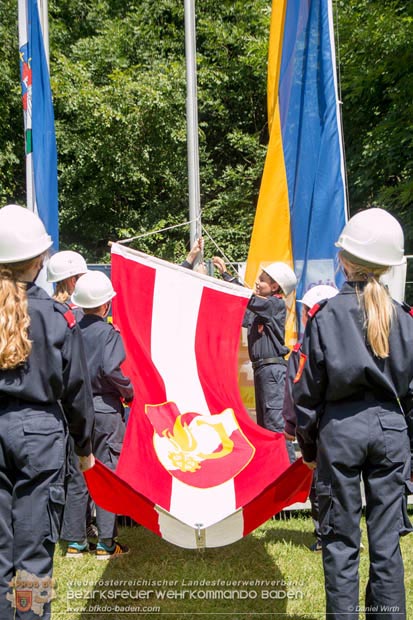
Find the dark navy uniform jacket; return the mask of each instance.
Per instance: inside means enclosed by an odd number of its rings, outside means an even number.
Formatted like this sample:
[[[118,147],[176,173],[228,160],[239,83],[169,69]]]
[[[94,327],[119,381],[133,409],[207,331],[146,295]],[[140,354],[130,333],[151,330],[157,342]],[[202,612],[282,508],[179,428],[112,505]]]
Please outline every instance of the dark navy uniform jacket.
[[[68,311],[67,307],[51,299],[44,290],[30,283],[27,288],[28,308],[30,319],[29,336],[32,342],[32,351],[27,361],[16,369],[0,370],[0,399],[11,397],[23,403],[48,405],[60,401],[74,441],[77,454],[86,456],[91,453],[91,439],[94,416],[87,366],[80,331],[74,320],[71,328],[63,315]]]
[[[249,357],[252,362],[262,359],[274,357],[284,357],[290,350],[284,345],[284,338],[286,314],[286,308],[284,300],[276,295],[266,298],[254,294],[250,299],[243,320],[243,327],[247,327],[248,337],[248,345]]]
[[[356,288],[362,289],[364,284],[347,282],[337,296],[321,303],[321,308],[307,323],[300,358],[302,373],[300,379],[297,375],[293,387],[293,398],[296,406],[297,424],[297,436],[305,461],[313,461],[316,456],[316,442],[318,421],[323,412],[325,402],[362,399],[366,391],[371,392],[378,401],[398,401],[406,416],[412,447],[413,427],[413,318],[405,308],[395,302],[395,313],[389,337],[390,353],[389,358],[381,359],[375,356],[367,344],[363,312],[358,300]]]
[[[118,331],[104,319],[96,315],[84,315],[79,324],[81,328],[87,357],[92,386],[93,397],[95,412],[108,413],[122,412],[123,408],[120,399],[122,397],[127,403],[133,399],[133,389],[130,379],[123,374],[120,367],[126,356],[121,337]]]
[[[289,357],[287,366],[284,397],[282,413],[284,420],[284,431],[290,435],[295,437],[296,433],[296,416],[292,394],[292,386],[298,370],[300,357],[301,344],[297,343],[293,348]]]

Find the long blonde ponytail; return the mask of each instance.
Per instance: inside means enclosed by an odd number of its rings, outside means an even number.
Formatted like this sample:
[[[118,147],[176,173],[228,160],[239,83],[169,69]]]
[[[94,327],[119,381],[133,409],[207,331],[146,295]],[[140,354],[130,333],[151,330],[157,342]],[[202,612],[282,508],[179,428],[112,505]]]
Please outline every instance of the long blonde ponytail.
[[[26,283],[18,281],[18,277],[29,267],[33,260],[7,265],[0,265],[0,370],[6,370],[15,368],[26,361],[31,351],[32,344],[29,338],[28,333],[30,322],[26,290]]]
[[[376,357],[385,358],[389,356],[389,337],[391,326],[395,311],[393,302],[386,288],[375,278],[369,278],[363,292],[363,297],[366,319],[367,339]]]
[[[345,269],[349,280],[364,281],[366,283],[362,291],[359,291],[359,298],[361,299],[365,314],[365,321],[364,326],[366,330],[367,341],[376,357],[385,358],[389,356],[389,337],[392,321],[395,314],[395,310],[393,301],[384,285],[379,282],[380,276],[384,274],[389,268],[381,266],[361,265],[353,262],[350,257],[343,252],[340,252],[340,259]]]

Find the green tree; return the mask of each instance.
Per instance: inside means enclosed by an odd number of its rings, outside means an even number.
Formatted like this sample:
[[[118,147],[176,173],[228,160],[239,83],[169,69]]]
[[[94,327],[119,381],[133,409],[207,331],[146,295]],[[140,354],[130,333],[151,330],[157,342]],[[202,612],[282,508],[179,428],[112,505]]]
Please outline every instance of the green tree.
[[[411,2],[391,0],[348,0],[338,2],[344,129],[347,157],[349,192],[352,211],[371,205],[382,206],[388,209],[401,219],[407,234],[407,251],[413,252],[413,173],[413,6]]]
[[[59,185],[62,242],[97,258],[107,251],[107,240],[139,234],[184,222],[188,219],[188,198],[185,100],[186,94],[183,3],[170,0],[157,2],[101,3],[98,21],[93,2],[78,6],[83,18],[76,19],[76,2],[63,14],[59,4],[51,2],[52,76],[59,157]],[[251,230],[265,150],[262,144],[265,133],[266,54],[269,19],[268,3],[261,0],[210,2],[198,3],[197,36],[198,89],[202,219],[209,234],[236,260],[244,259],[249,246],[245,229]],[[188,231],[178,228],[165,233],[143,238],[136,245],[141,249],[175,260],[183,258]],[[75,22],[72,34],[67,27],[70,14]],[[206,251],[216,252],[212,245]]]
[[[107,240],[133,236],[184,222],[188,216],[185,98],[184,6],[182,0],[49,0],[51,71],[59,162],[59,192],[62,247],[78,248],[92,261],[107,255]],[[266,66],[271,0],[204,0],[196,2],[199,127],[202,220],[209,235],[236,261],[246,257],[266,150]],[[383,205],[401,218],[407,234],[409,252],[413,238],[412,200],[413,4],[405,0],[334,0],[337,9],[344,126],[351,212],[370,204]],[[16,0],[2,0],[0,7],[0,33],[2,48],[0,63],[0,195],[1,202],[25,200],[23,123],[19,74]],[[188,243],[188,229],[177,228],[138,240],[135,247],[174,260],[184,258]],[[207,237],[206,255],[217,252]]]

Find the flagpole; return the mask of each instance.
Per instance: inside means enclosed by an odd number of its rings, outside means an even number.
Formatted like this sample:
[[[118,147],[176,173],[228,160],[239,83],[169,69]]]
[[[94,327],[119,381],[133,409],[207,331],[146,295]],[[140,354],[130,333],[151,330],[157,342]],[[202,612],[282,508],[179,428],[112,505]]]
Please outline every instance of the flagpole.
[[[39,215],[53,240],[54,248],[58,250],[58,208],[57,185],[57,159],[53,105],[50,87],[48,63],[48,9],[47,0],[18,0],[19,50],[25,135],[26,191],[27,208]],[[46,283],[45,273],[43,269],[36,282],[51,293],[53,288]]]
[[[196,54],[195,21],[195,15],[194,0],[185,0],[185,42],[186,64],[187,97],[186,104],[187,126],[188,181],[189,191],[190,245],[192,246],[201,233],[200,192],[199,167],[198,122],[197,99]]]
[[[25,151],[26,192],[26,203],[29,210],[36,212],[35,194],[34,190],[33,169],[32,144],[32,116],[31,118],[32,107],[31,82],[28,88],[26,103],[26,107],[24,113]],[[27,43],[28,39],[28,31],[27,27],[28,21],[28,11],[27,0],[18,0],[18,9],[19,47],[20,51]],[[25,57],[24,60],[30,69],[30,59]]]

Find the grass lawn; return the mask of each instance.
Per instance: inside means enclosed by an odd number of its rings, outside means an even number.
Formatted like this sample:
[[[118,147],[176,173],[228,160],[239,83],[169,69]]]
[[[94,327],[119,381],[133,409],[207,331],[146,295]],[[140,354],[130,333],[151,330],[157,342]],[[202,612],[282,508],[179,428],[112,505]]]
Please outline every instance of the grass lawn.
[[[97,560],[91,555],[77,559],[64,559],[65,545],[61,544],[56,548],[55,560],[56,598],[53,604],[53,620],[103,620],[163,617],[193,619],[212,618],[233,620],[237,618],[275,618],[313,620],[324,617],[324,596],[321,554],[310,552],[308,547],[313,541],[313,527],[311,518],[305,513],[289,519],[271,520],[241,541],[226,547],[201,551],[181,549],[166,542],[142,527],[120,528],[119,540],[129,545],[132,551],[129,555],[108,562]],[[413,567],[410,560],[413,556],[413,535],[402,538],[402,548],[405,561],[407,601],[407,617],[413,617]],[[366,548],[361,554],[360,569],[362,594],[366,583],[368,570],[368,554],[365,527],[363,523],[363,542]]]

